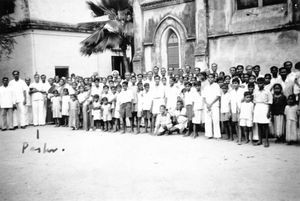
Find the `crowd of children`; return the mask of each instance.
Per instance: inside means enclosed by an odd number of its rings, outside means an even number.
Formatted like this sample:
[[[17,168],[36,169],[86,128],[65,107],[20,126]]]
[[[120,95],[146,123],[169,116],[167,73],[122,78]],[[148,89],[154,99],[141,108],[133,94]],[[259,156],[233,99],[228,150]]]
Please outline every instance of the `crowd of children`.
[[[237,142],[240,146],[243,142],[261,146],[264,137],[264,146],[268,148],[270,135],[276,137],[276,142],[285,142],[291,144],[299,141],[300,81],[300,62],[296,63],[294,70],[292,62],[285,62],[281,68],[274,66],[270,67],[270,73],[260,75],[260,66],[245,66],[230,67],[230,73],[218,72],[217,64],[212,64],[210,69],[201,72],[199,68],[184,67],[186,69],[162,68],[154,67],[152,71],[138,74],[126,72],[124,81],[117,71],[106,77],[99,77],[97,72],[87,79],[73,74],[66,78],[55,77],[47,80],[45,75],[34,75],[33,83],[29,78],[24,81],[20,79],[18,70],[13,72],[14,79],[9,82],[8,78],[4,76],[0,90],[1,126],[2,131],[15,129],[19,127],[24,128],[28,125],[40,126],[54,123],[57,127],[61,126],[90,131],[101,130],[105,132],[117,132],[126,133],[129,126],[131,133],[141,133],[142,127],[145,133],[156,135],[169,135],[177,133],[186,136],[198,137],[201,130],[208,139],[214,138],[221,139],[221,133],[225,134],[229,140],[234,140],[234,134],[237,134]]]

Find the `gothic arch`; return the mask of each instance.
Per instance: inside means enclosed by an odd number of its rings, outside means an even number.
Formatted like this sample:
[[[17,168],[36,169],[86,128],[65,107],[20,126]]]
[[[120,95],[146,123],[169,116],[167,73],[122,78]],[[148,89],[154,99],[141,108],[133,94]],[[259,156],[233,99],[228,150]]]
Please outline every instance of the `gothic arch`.
[[[184,65],[185,61],[185,50],[187,35],[187,31],[185,27],[181,21],[177,18],[169,15],[165,17],[164,17],[158,25],[155,30],[153,41],[154,46],[155,46],[156,62],[158,66],[167,67],[167,43],[170,30],[174,31],[175,32],[178,38],[179,46],[179,66],[181,69]]]

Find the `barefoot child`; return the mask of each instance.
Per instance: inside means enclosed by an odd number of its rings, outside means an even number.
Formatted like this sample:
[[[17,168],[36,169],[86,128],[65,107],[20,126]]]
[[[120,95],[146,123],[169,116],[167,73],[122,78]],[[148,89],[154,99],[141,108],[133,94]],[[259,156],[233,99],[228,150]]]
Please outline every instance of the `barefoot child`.
[[[254,109],[253,122],[257,124],[258,132],[258,136],[259,140],[257,144],[255,145],[261,145],[262,143],[262,137],[265,136],[265,142],[264,146],[269,148],[269,139],[268,141],[269,133],[270,113],[270,106],[273,102],[273,98],[271,92],[264,89],[264,78],[259,77],[257,80],[258,90],[254,90]]]
[[[101,125],[100,127],[101,111],[101,103],[99,99],[99,95],[97,94],[96,93],[93,97],[92,108],[91,106],[92,112],[91,110],[92,116],[92,118],[94,122],[94,126],[93,130],[100,129]]]
[[[62,104],[62,114],[63,126],[66,127],[68,126],[69,112],[69,103],[70,99],[69,92],[67,88],[65,88],[63,89]]]
[[[51,98],[52,106],[52,110],[53,118],[55,122],[56,127],[59,127],[60,125],[60,120],[62,116],[61,112],[62,110],[61,106],[62,102],[61,96],[60,95],[56,89],[53,94],[54,94],[54,97]]]
[[[128,83],[129,82],[125,81],[122,83],[122,87],[123,89],[120,93],[120,116],[122,120],[123,128],[123,134],[126,133],[126,119],[132,117],[132,109],[133,99],[133,95],[132,91],[128,89]],[[133,128],[132,121],[130,121],[131,125],[131,131],[133,131]]]
[[[228,140],[233,140],[233,134],[231,129],[230,114],[230,95],[228,92],[228,84],[223,84],[221,87],[222,91],[221,98],[221,106],[220,111],[221,109],[221,114],[220,118],[228,138]]]
[[[296,103],[296,98],[294,94],[288,97],[287,102],[288,105],[285,108],[286,124],[286,141],[288,145],[290,145],[297,142],[298,141],[297,126],[297,113],[298,107]]]
[[[142,111],[143,95],[144,95],[143,90],[143,85],[142,83],[138,83],[137,98],[136,109],[137,107],[137,134],[141,133],[140,132],[140,126],[142,118]]]
[[[152,106],[153,100],[152,93],[150,91],[150,85],[149,83],[145,83],[144,86],[144,90],[142,102],[142,117],[144,118],[145,128],[145,133],[148,133],[148,127],[150,124],[150,132],[152,135],[153,130],[152,123],[152,115],[151,110],[152,112]]]
[[[276,143],[279,142],[283,142],[284,140],[284,127],[285,129],[284,114],[285,108],[287,104],[287,98],[283,95],[282,88],[281,84],[276,83],[273,87],[274,94],[273,95],[273,103],[271,106],[271,111],[273,122],[274,129],[274,133],[276,138]]]
[[[253,123],[253,115],[254,105],[252,101],[252,96],[250,92],[245,92],[244,95],[244,100],[241,104],[239,116],[239,126],[241,127],[241,131],[238,136],[238,145],[241,145],[242,141],[242,136],[245,136],[245,140],[247,144],[249,141],[249,135],[250,137],[251,144],[253,141],[253,135],[252,131]]]
[[[108,101],[108,99],[109,98],[105,97],[103,98],[102,99],[102,107],[101,105],[102,114],[104,125],[104,131],[108,131],[110,130],[109,126],[109,122],[112,120],[111,109],[111,105]]]
[[[72,94],[70,97],[71,101],[70,99],[69,106],[69,127],[71,127],[73,131],[74,130],[79,128],[79,119],[80,109],[80,105],[75,94]]]
[[[201,83],[200,81],[196,81],[194,85],[196,89],[193,94],[193,101],[194,105],[193,109],[194,115],[192,119],[193,127],[193,136],[194,138],[198,137],[198,133],[200,125],[204,122],[203,113],[204,106],[203,99],[201,92]]]

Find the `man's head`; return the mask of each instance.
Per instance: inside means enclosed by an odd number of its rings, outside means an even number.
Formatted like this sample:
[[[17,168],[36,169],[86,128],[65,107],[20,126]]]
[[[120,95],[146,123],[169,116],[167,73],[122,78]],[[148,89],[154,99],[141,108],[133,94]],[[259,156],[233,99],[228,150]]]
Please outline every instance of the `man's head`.
[[[35,82],[38,83],[40,79],[40,78],[39,74],[35,74],[34,77]]]
[[[25,78],[25,82],[27,85],[28,87],[30,85],[31,81],[31,79],[29,78]]]
[[[160,81],[160,76],[159,75],[155,75],[154,80],[156,85],[159,85]]]
[[[286,61],[285,63],[284,61],[283,67],[285,67],[287,71],[288,74],[291,72],[293,64],[291,61]]]
[[[261,77],[260,76],[257,80],[257,84],[260,91],[261,90],[264,88],[265,83],[265,79]]]
[[[154,75],[158,75],[159,71],[159,68],[156,66],[154,66],[153,71]]]
[[[45,83],[46,81],[46,75],[42,74],[41,77],[40,77],[42,82]]]
[[[265,74],[264,78],[265,80],[265,85],[266,85],[270,84],[272,76],[271,78],[271,74]]]
[[[8,86],[9,80],[7,77],[3,77],[2,80],[3,85],[6,87]]]
[[[215,74],[211,73],[208,75],[208,81],[210,84],[214,83],[215,78]]]
[[[282,66],[279,70],[279,75],[283,78],[281,79],[285,79],[287,76],[288,75],[287,68],[283,67]]]
[[[278,67],[274,66],[273,65],[270,69],[270,71],[273,77],[276,78],[278,74]]]
[[[239,87],[240,81],[238,78],[234,78],[232,81],[232,87],[233,89],[237,89]]]
[[[253,72],[254,72],[256,76],[258,76],[260,72],[260,66],[259,65],[255,65],[253,68]]]
[[[252,73],[252,68],[254,68],[250,65],[247,65],[246,68],[246,73],[249,75],[253,74]]]
[[[230,73],[232,77],[236,75],[236,68],[235,67],[231,67],[230,69]]]
[[[187,65],[185,67],[185,73],[188,74],[189,74],[191,70],[191,66]]]
[[[242,65],[238,65],[236,69],[236,72],[239,76],[243,74],[244,70],[244,66]]]
[[[13,76],[16,81],[20,80],[19,79],[19,73],[20,75],[19,71],[15,70],[12,72],[12,74]]]
[[[216,72],[218,67],[216,63],[213,63],[211,66],[211,68],[212,72]]]
[[[125,78],[128,82],[129,81],[131,77],[131,73],[130,72],[126,72],[125,74]]]

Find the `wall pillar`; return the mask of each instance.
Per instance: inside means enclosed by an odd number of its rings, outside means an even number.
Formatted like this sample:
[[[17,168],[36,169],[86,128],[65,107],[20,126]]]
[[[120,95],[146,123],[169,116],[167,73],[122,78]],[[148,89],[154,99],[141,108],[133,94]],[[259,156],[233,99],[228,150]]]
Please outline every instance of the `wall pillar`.
[[[143,29],[142,12],[139,0],[134,0],[133,3],[133,8],[134,18],[133,16],[134,22],[134,54],[132,62],[133,64],[133,71],[137,73],[140,73],[146,70],[143,64]]]
[[[202,69],[200,70],[204,70],[208,68],[209,58],[208,51],[207,24],[208,26],[207,17],[207,0],[197,0],[196,2],[195,0],[196,12],[195,18],[196,28],[196,39],[194,55],[195,55],[195,67],[198,67]]]

